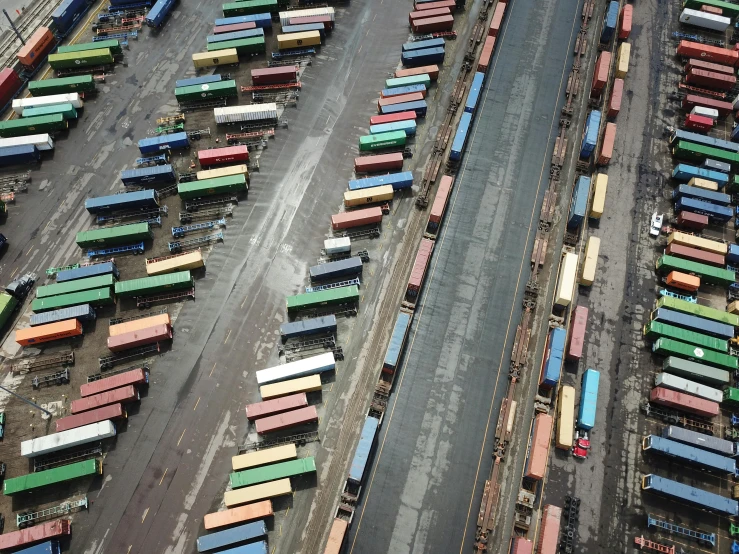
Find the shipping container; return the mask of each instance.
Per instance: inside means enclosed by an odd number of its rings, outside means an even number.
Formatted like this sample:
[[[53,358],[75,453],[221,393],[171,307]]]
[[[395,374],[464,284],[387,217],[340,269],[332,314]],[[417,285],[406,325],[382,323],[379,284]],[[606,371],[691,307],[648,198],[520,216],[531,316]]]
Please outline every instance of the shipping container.
[[[17,73],[11,68],[6,68],[1,70],[0,71],[0,107],[4,106],[13,99],[14,96],[20,91],[23,86],[23,83]]]
[[[414,21],[411,26],[413,32],[419,34],[450,31],[453,29],[454,19],[452,15],[443,15],[427,18],[419,18]],[[409,66],[415,66],[437,62],[443,62],[444,58],[444,52],[442,48],[441,52],[432,53],[430,52],[422,56],[401,56],[404,65]]]
[[[659,386],[701,398],[711,401],[719,403],[723,401],[723,393],[721,390],[714,388],[667,373],[662,372],[656,375],[654,382],[655,386]]]
[[[287,25],[292,24],[290,20],[294,18],[313,17],[328,17],[331,21],[335,21],[335,11],[333,7],[321,7],[317,8],[310,8],[286,11],[279,12],[280,25]]]
[[[467,141],[471,131],[473,119],[471,113],[467,112],[463,112],[456,130],[449,155],[449,160],[453,162],[458,162],[461,160],[465,150]]]
[[[132,297],[186,289],[193,287],[193,279],[189,271],[181,271],[169,274],[122,281],[115,284],[115,294],[121,297]]]
[[[500,1],[496,6],[488,30],[488,35],[490,36],[497,37],[502,25],[503,18],[505,13],[506,3]]]
[[[224,16],[228,17],[238,15],[253,15],[267,13],[278,13],[278,0],[243,0],[237,2],[224,4],[222,5]]]
[[[221,168],[217,168],[210,170],[202,170],[196,173],[197,180],[203,180],[234,175],[244,175],[248,179],[249,177],[247,165],[243,164],[234,165]]]
[[[620,17],[618,39],[623,40],[628,39],[632,28],[633,10],[633,6],[630,4],[625,4],[621,10]]]
[[[254,85],[265,85],[295,82],[297,82],[297,71],[296,66],[290,66],[282,66],[270,68],[266,68],[252,69],[250,73]]]
[[[13,296],[7,293],[0,293],[0,328],[4,326],[7,322],[10,317],[14,312],[19,303],[17,299]]]
[[[527,460],[524,476],[530,479],[538,481],[542,480],[545,476],[548,459],[549,446],[553,424],[552,416],[545,414],[538,414],[534,419],[533,433],[531,438],[529,456]]]
[[[404,51],[420,50],[429,48],[444,47],[445,45],[445,39],[440,37],[441,38],[434,38],[409,42],[403,44],[400,51],[406,52]]]
[[[686,76],[686,83],[700,87],[706,87],[717,90],[726,91],[731,91],[736,84],[736,77],[720,73],[707,71],[699,69],[691,69]]]
[[[292,25],[283,26],[281,30],[285,34],[296,33],[309,32],[314,31],[319,32],[322,42],[326,37],[326,28],[324,23],[306,23],[308,24]]]
[[[54,140],[46,133],[36,135],[29,135],[4,139],[0,139],[0,148],[4,148],[12,146],[27,146],[25,145],[35,146],[38,151],[48,151],[54,149]]]
[[[689,186],[701,188],[707,190],[718,191],[719,187],[717,182],[705,179],[693,177],[688,183]]]
[[[696,58],[721,64],[736,66],[739,59],[739,54],[735,51],[726,49],[722,47],[718,47],[685,40],[681,40],[676,51],[678,56],[689,58]]]
[[[401,55],[401,62],[404,66],[415,67],[436,63],[443,63],[445,56],[445,49],[441,47],[403,52]],[[425,33],[450,29],[453,22],[453,17],[449,16],[445,16],[436,18],[417,20],[414,25],[414,32],[421,33]],[[437,27],[439,25],[448,29],[427,29],[427,27]]]
[[[31,491],[51,485],[62,483],[83,477],[94,476],[98,474],[102,474],[102,461],[97,459],[91,459],[89,460],[73,463],[42,471],[40,471],[15,478],[5,479],[3,485],[4,495],[11,495]]]
[[[233,40],[210,42],[207,45],[207,51],[217,53],[221,51],[226,51],[235,50],[240,55],[252,55],[265,52],[266,48],[265,38],[261,36],[253,36],[255,37],[244,38]]]
[[[352,286],[295,295],[286,298],[287,311],[289,314],[298,312],[309,309],[332,305],[353,305],[357,303],[359,299],[359,288],[355,285]]]
[[[25,145],[23,146],[12,146],[0,148],[0,166],[6,167],[18,165],[33,164],[40,162],[40,154],[37,148],[32,145]],[[2,211],[6,211],[5,207],[3,206]]]
[[[716,109],[722,117],[727,115],[732,112],[733,106],[731,102],[727,102],[716,98],[711,98],[695,95],[688,94],[683,98],[682,107],[686,110],[691,110],[697,106],[701,106],[709,108]]]
[[[306,32],[283,34],[277,34],[277,40],[278,50],[285,50],[297,48],[304,48],[310,46],[321,46],[321,34],[317,31],[304,31]]]
[[[56,420],[56,432],[60,432],[108,420],[114,420],[123,419],[127,417],[126,411],[120,403],[115,403],[74,415],[67,416]]]
[[[691,260],[698,262],[721,267],[725,266],[726,261],[725,257],[721,255],[690,247],[683,246],[674,242],[670,243],[664,253],[668,255]]]
[[[709,6],[701,5],[700,10],[708,13],[712,13],[716,15],[723,15],[723,10],[720,8]]]
[[[276,103],[235,106],[219,108],[214,108],[214,116],[217,124],[224,124],[254,121],[276,121],[278,116]]]
[[[263,400],[267,400],[286,396],[303,392],[316,392],[322,389],[321,379],[320,375],[311,375],[311,376],[285,381],[260,387],[260,395]]]
[[[719,404],[714,402],[661,387],[654,387],[650,393],[650,401],[657,404],[705,417],[713,417],[719,414]]]
[[[679,19],[680,23],[714,31],[723,33],[731,24],[731,18],[702,11],[685,8],[680,15]]]
[[[619,78],[615,78],[613,84],[610,97],[607,115],[608,119],[613,119],[617,117],[621,107],[624,87],[624,80]]]
[[[599,173],[594,175],[594,187],[593,198],[590,210],[589,217],[595,219],[599,219],[602,215],[604,210],[608,181],[608,175],[603,173]]]
[[[228,527],[240,523],[261,519],[265,519],[274,515],[271,500],[263,500],[258,502],[244,506],[211,513],[204,516],[203,522],[206,530],[217,529],[223,527]]]
[[[16,57],[19,63],[26,68],[36,68],[44,59],[56,44],[57,41],[52,31],[46,27],[38,27],[31,37],[26,39],[26,41],[18,51]]]
[[[602,116],[601,112],[593,109],[588,115],[583,133],[582,144],[580,150],[580,158],[585,159],[589,158],[593,152],[597,143],[599,129]]]
[[[232,546],[264,537],[267,535],[267,529],[264,520],[248,523],[199,537],[196,544],[198,552],[208,552],[228,546]]]
[[[290,428],[318,422],[318,415],[315,406],[307,406],[305,407],[296,409],[274,415],[261,418],[257,420],[255,426],[257,434],[261,435]]]
[[[597,58],[592,82],[591,89],[591,97],[594,98],[599,97],[607,82],[610,70],[611,60],[611,53],[607,51],[602,51]]]
[[[216,82],[199,84],[175,88],[175,96],[178,102],[197,101],[209,98],[219,98],[236,97],[238,93],[235,80],[225,80]]]
[[[555,441],[555,447],[569,451],[573,447],[573,442],[575,419],[575,388],[568,386],[562,386],[557,396],[558,407],[557,410],[557,423]]]
[[[708,511],[735,517],[739,514],[739,504],[737,501],[678,482],[669,480],[653,474],[647,474],[642,479],[642,489],[651,491],[667,497],[698,506]]]
[[[362,156],[354,159],[354,167],[355,173],[366,173],[398,169],[402,169],[404,157],[402,153],[398,152],[396,153],[384,154],[369,156]],[[411,112],[415,118],[415,112]],[[377,116],[381,118],[386,116]],[[350,191],[351,189],[351,180],[350,182]]]
[[[93,67],[110,64],[114,64],[114,58],[109,48],[100,48],[100,49],[78,52],[72,52],[64,54],[52,54],[48,56],[48,63],[54,69],[64,69],[84,67],[86,66]]]
[[[353,180],[349,180],[348,187],[350,191],[356,191],[369,189],[386,186],[391,186],[393,190],[400,190],[412,188],[413,183],[413,174],[409,170],[408,172],[392,173],[379,176]],[[372,158],[376,156],[368,156]]]
[[[334,215],[331,216],[332,226],[333,230],[347,229],[361,226],[377,224],[382,221],[382,209],[379,207],[372,207],[359,210],[355,210]]]
[[[81,385],[80,392],[82,398],[129,385],[143,386],[149,384],[149,371],[145,368],[138,368],[115,375],[107,377]]]
[[[107,49],[114,55],[123,55],[123,50],[117,38],[95,42],[65,45],[57,48],[57,53],[64,54],[78,52],[83,52],[92,50]]]
[[[416,68],[419,72],[409,76],[390,78],[386,79],[385,84],[385,89],[404,88],[402,87],[421,85],[425,86],[428,91],[432,78],[429,73],[423,72],[429,67]]]
[[[587,326],[588,308],[584,306],[577,306],[574,311],[571,320],[571,325],[568,345],[567,348],[566,358],[571,361],[578,361],[581,359],[584,347],[584,339]]]
[[[67,120],[72,119],[77,119],[78,115],[77,110],[73,107],[71,103],[63,103],[65,104],[60,104],[30,108],[26,108],[22,117],[27,118],[51,115],[60,114]]]
[[[387,148],[392,148],[404,146],[407,138],[405,132],[399,131],[395,131],[395,132],[383,133],[375,135],[361,136],[359,139],[359,151],[372,151]]]
[[[16,554],[61,554],[61,549],[59,541],[53,540],[42,543],[36,544],[36,545],[16,552]]]
[[[71,319],[53,323],[15,330],[15,342],[22,346],[28,346],[58,340],[80,336],[83,334],[81,323],[75,319]]]
[[[732,387],[723,390],[723,397],[722,401],[735,406],[739,403],[739,389]]]
[[[606,125],[600,152],[596,163],[601,166],[610,163],[613,153],[616,135],[617,127],[615,123],[608,122]]]
[[[395,372],[398,366],[403,349],[410,327],[411,318],[409,313],[399,311],[386,352],[383,364],[382,371],[385,373],[391,374]]]
[[[173,167],[169,164],[159,165],[134,169],[124,170],[120,172],[121,181],[127,186],[142,186],[150,184],[170,183],[175,182],[177,177]]]
[[[434,242],[428,239],[423,238],[419,246],[409,279],[406,291],[406,299],[414,303],[419,295],[422,286],[425,279],[425,275],[430,261],[434,246]]]
[[[619,2],[612,0],[607,6],[599,41],[604,44],[610,42],[612,38],[618,22],[619,8]]]
[[[710,385],[718,387],[727,386],[730,382],[730,375],[729,371],[698,363],[674,356],[669,356],[663,363],[662,367],[663,371],[683,377],[687,379],[694,380]]]
[[[554,301],[554,304],[561,307],[567,307],[572,302],[579,261],[577,254],[566,252],[561,260],[560,267]]]
[[[77,305],[88,304],[95,306],[111,305],[115,303],[115,298],[109,286],[104,288],[96,289],[68,294],[34,299],[31,304],[32,311],[36,313],[60,309]]]
[[[442,7],[428,10],[413,11],[409,13],[409,25],[412,26],[414,21],[421,19],[427,19],[433,17],[448,15],[451,15],[451,11],[449,7]]]
[[[689,59],[684,68],[686,73],[692,69],[699,69],[731,75],[734,75],[735,69],[731,66],[709,62],[699,59]]]
[[[60,35],[65,35],[74,27],[78,20],[87,10],[91,4],[85,0],[63,0],[52,13],[51,18],[54,24],[56,33]]]
[[[288,22],[288,26],[294,26],[312,24],[316,23],[320,23],[324,25],[324,31],[329,32],[334,28],[334,21],[328,16],[313,16],[311,17],[298,17],[290,18]]]
[[[33,97],[39,97],[58,94],[91,92],[95,90],[95,82],[91,75],[81,75],[79,76],[31,81],[28,84],[28,90]]]
[[[152,153],[158,153],[167,150],[172,150],[190,148],[190,143],[188,134],[184,132],[178,132],[139,140],[138,145],[139,151],[144,155]]]
[[[217,82],[221,81],[221,75],[217,74],[213,75],[205,75],[205,76],[189,78],[181,80],[177,80],[175,84],[175,88],[179,88],[183,87],[199,85]]]
[[[735,370],[739,365],[735,356],[731,356],[727,354],[702,348],[672,339],[662,337],[656,340],[651,348],[653,352],[659,355],[666,356],[676,356],[698,362],[729,371]]]
[[[140,191],[130,192],[108,196],[89,198],[85,201],[85,208],[89,213],[94,215],[117,211],[152,209],[159,207],[158,195],[156,191],[152,190],[144,190]]]
[[[349,522],[343,519],[338,518],[334,518],[330,530],[326,546],[322,554],[341,554],[346,543],[347,539],[347,533]]]
[[[720,285],[727,286],[735,282],[735,271],[716,267],[673,256],[663,255],[656,261],[656,271],[660,274],[666,274],[673,271],[697,275],[705,282]]]
[[[697,447],[720,454],[731,457],[736,456],[737,452],[736,446],[733,442],[676,426],[671,425],[663,428],[661,436],[668,439]]]
[[[534,544],[531,540],[521,537],[514,537],[512,541],[512,549],[511,554],[534,554]]]
[[[146,15],[145,21],[148,26],[154,28],[160,28],[164,23],[167,17],[174,6],[176,0],[157,0]]]
[[[698,332],[671,325],[662,321],[652,320],[644,326],[643,334],[653,340],[661,336],[725,353],[728,352],[728,343],[725,339],[721,339]]]
[[[76,238],[77,245],[82,248],[92,247],[104,245],[105,246],[136,243],[137,242],[151,240],[153,236],[149,223],[143,222],[89,230],[78,232]]]
[[[246,177],[242,174],[187,182],[180,182],[177,186],[179,196],[184,200],[188,200],[212,195],[228,193],[239,193],[247,191],[248,187],[246,183]]]
[[[358,497],[361,492],[361,488],[364,482],[375,444],[379,425],[379,420],[371,416],[367,416],[363,425],[358,444],[351,464],[347,481],[347,485],[350,489],[351,493]]]
[[[340,238],[324,239],[324,247],[322,253],[329,256],[346,253],[351,253],[351,239],[348,237],[342,237]]]
[[[312,283],[343,278],[355,277],[362,274],[363,263],[360,258],[355,256],[309,267],[309,276]],[[391,187],[388,187],[391,193],[392,193]]]
[[[587,241],[584,255],[585,257],[579,284],[586,286],[592,286],[595,279],[597,269],[598,257],[600,245],[600,238],[594,236],[590,236]]]
[[[701,168],[681,163],[676,165],[672,174],[672,178],[680,182],[688,182],[694,177],[703,178],[717,182],[720,189],[729,183],[729,178],[726,172],[722,172],[704,167]],[[724,167],[729,166],[723,162],[719,162],[715,160],[711,160],[713,164],[717,163]],[[709,160],[706,160],[703,165],[705,165]]]
[[[680,141],[690,141],[693,143],[706,146],[728,151],[734,153],[739,152],[739,144],[721,139],[706,136],[688,131],[678,129],[673,131],[669,138],[670,145]]]
[[[45,455],[90,443],[104,440],[116,436],[116,429],[114,424],[110,421],[103,421],[86,425],[78,428],[39,437],[21,442],[21,456],[29,458]]]
[[[381,125],[391,123],[407,121],[415,121],[418,116],[416,112],[412,110],[409,111],[393,113],[389,114],[377,115],[370,117],[370,125]],[[388,91],[409,89],[413,87],[424,87],[424,85],[414,85],[407,87],[401,87],[398,89],[386,89],[382,92]]]
[[[453,184],[453,177],[445,175],[441,178],[429,215],[429,220],[427,224],[426,232],[435,236],[441,223],[446,208]]]
[[[595,425],[600,376],[599,372],[593,369],[587,369],[584,373],[581,380],[581,395],[578,413],[578,427],[587,430],[591,430]]]
[[[250,422],[261,418],[279,414],[288,411],[308,406],[306,394],[303,392],[294,394],[271,400],[264,401],[247,405],[246,410],[247,417]],[[245,467],[238,468],[234,466],[234,470],[245,469]],[[247,453],[245,456],[251,456]]]
[[[734,264],[736,263],[739,264],[739,245],[735,244],[728,244],[728,249],[726,259],[729,263]]]
[[[198,151],[198,161],[202,167],[208,167],[214,165],[219,165],[241,161],[247,161],[249,157],[248,147],[241,145],[213,148]]]
[[[542,524],[537,543],[537,554],[556,554],[558,551],[558,540],[562,509],[553,505],[545,505],[542,517]]]
[[[733,215],[732,208],[725,206],[721,206],[693,198],[688,197],[684,197],[678,199],[675,203],[675,211],[679,213],[685,210],[708,216],[711,221],[717,222],[722,224],[732,219]]]
[[[139,401],[140,397],[136,387],[130,385],[72,401],[70,405],[70,410],[72,414],[77,414],[109,405],[118,403],[123,404]]]
[[[265,369],[256,372],[257,381],[259,386],[288,380],[315,374],[320,374],[335,370],[335,360],[333,352],[328,352]]]
[[[190,270],[201,268],[205,266],[201,250],[197,250],[173,255],[158,258],[146,259],[146,270],[148,276],[155,276],[170,273],[177,271]]]
[[[670,287],[688,291],[692,293],[696,293],[700,287],[700,278],[696,276],[687,274],[677,271],[670,271],[665,278],[665,283]]]
[[[547,340],[545,353],[541,368],[539,380],[539,385],[544,388],[550,389],[556,386],[560,378],[565,354],[566,336],[566,330],[562,328],[556,327],[549,332]]]
[[[224,50],[218,50],[214,52],[204,52],[192,54],[192,58],[193,64],[196,69],[200,69],[210,67],[214,67],[224,65],[237,64],[239,63],[238,52],[234,49],[228,49]]]
[[[300,320],[293,322],[287,322],[280,325],[280,331],[282,342],[285,343],[288,339],[317,334],[335,333],[337,328],[336,316],[332,315],[328,315],[315,318]]]
[[[293,494],[289,477],[288,478],[278,480],[249,487],[241,488],[236,490],[226,491],[224,495],[224,502],[227,507],[238,506],[244,504],[278,497]]]
[[[253,469],[231,473],[229,477],[231,487],[234,489],[241,487],[249,486],[277,480],[289,477],[296,477],[310,473],[316,473],[315,459],[312,457],[306,457]]]
[[[467,97],[464,108],[466,112],[474,113],[479,101],[480,96],[484,85],[485,74],[480,72],[476,72],[473,78]]]
[[[698,115],[688,114],[685,119],[684,125],[688,129],[706,133],[710,131],[714,127],[715,120],[709,117],[702,116]],[[698,109],[697,106],[694,110]]]
[[[417,126],[415,120],[405,120],[396,122],[373,125],[370,126],[369,130],[371,134],[378,134],[390,132],[401,131],[405,133],[407,137],[415,136]]]
[[[257,28],[271,29],[272,25],[272,17],[270,13],[261,13],[259,14],[247,15],[223,18],[219,18],[215,20],[215,25],[218,27],[223,26],[227,26],[246,23],[254,23]]]
[[[654,453],[673,458],[680,463],[695,466],[700,469],[733,475],[737,469],[735,460],[694,447],[666,439],[656,435],[649,435],[642,438],[642,450],[645,452]]]
[[[409,111],[413,111],[417,117],[425,117],[428,107],[426,100],[417,100],[419,101],[408,102],[383,106],[382,105],[381,112],[382,115],[389,115],[397,113],[403,113]]]
[[[703,230],[708,225],[709,221],[707,216],[685,211],[679,212],[677,222],[678,226],[690,229]]]
[[[32,117],[0,121],[0,137],[5,138],[18,137],[16,136],[44,133],[53,133],[59,131],[65,131],[68,127],[68,121],[60,114],[52,114],[52,115]]]
[[[71,319],[78,319],[83,322],[95,321],[96,317],[96,313],[91,305],[87,304],[77,306],[31,315],[30,320],[30,325],[33,326],[43,325]]]
[[[728,247],[727,243],[717,241],[708,239],[694,235],[677,231],[673,231],[668,237],[668,245],[675,244],[686,246],[725,256],[728,252]]]
[[[452,0],[417,0],[414,4],[414,9],[417,11],[425,11],[437,9],[445,7],[449,8],[452,12],[456,10],[456,3]]]
[[[18,530],[6,533],[0,535],[0,550],[16,549],[22,546],[27,546],[47,540],[52,539],[61,539],[71,535],[71,520],[67,519],[58,519],[37,524],[33,526]]]

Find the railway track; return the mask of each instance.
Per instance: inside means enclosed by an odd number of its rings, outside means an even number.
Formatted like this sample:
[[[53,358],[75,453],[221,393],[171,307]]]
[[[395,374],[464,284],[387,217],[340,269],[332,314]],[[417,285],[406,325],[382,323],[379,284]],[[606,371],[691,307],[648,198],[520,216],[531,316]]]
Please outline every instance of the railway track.
[[[51,15],[56,8],[61,4],[61,0],[59,1],[45,2],[41,1],[33,5],[31,9],[23,13],[20,19],[16,24],[17,28],[24,40],[28,40],[38,27],[43,26],[47,26],[51,21]],[[16,62],[16,55],[23,46],[14,32],[10,29],[0,41],[0,70],[14,66]]]

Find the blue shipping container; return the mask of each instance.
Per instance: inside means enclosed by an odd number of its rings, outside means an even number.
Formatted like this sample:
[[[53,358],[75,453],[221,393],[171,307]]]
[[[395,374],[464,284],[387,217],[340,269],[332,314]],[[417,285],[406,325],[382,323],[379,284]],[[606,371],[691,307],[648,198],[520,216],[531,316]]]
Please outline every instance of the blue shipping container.
[[[588,115],[583,135],[583,140],[580,153],[580,158],[585,159],[589,158],[593,151],[597,143],[599,127],[602,117],[601,111],[593,110]]]
[[[449,157],[450,161],[457,161],[461,160],[471,128],[472,114],[468,112],[464,112],[461,117],[452,145]]]
[[[445,49],[442,47],[432,48],[403,52],[401,56],[401,61],[403,65],[411,67],[440,63],[444,62],[445,54]]]
[[[735,263],[739,263],[739,245],[733,243],[728,245],[728,250],[726,258],[727,262]]]
[[[399,312],[396,321],[393,332],[390,339],[383,365],[383,370],[391,374],[395,371],[399,361],[403,345],[410,326],[410,314],[403,312]]]
[[[729,177],[727,174],[704,168],[699,168],[688,164],[680,163],[673,169],[672,178],[681,182],[686,182],[695,177],[701,178],[713,181],[717,183],[719,188],[723,188],[729,182]]]
[[[647,474],[642,479],[642,488],[698,506],[706,510],[735,517],[739,514],[739,503],[729,498],[658,476],[654,474]]]
[[[474,113],[478,103],[484,82],[485,74],[480,72],[476,72],[472,82],[470,88],[465,105],[464,111]]]
[[[91,2],[88,4],[87,0],[64,0],[54,11],[51,16],[52,20],[55,23],[58,34],[65,35],[72,28],[78,15],[84,12],[91,4]]]
[[[176,181],[176,175],[173,168],[169,163],[164,165],[160,165],[121,171],[121,180],[126,185],[141,185],[155,183],[168,183]]]
[[[35,145],[21,145],[15,146],[0,147],[0,166],[11,166],[15,165],[35,163],[40,160],[40,153]]]
[[[109,261],[104,263],[96,264],[58,272],[56,276],[56,282],[58,283],[65,282],[102,275],[113,274],[116,279],[119,279],[119,272],[114,262]]]
[[[575,185],[571,202],[567,226],[568,229],[574,229],[580,226],[587,212],[591,182],[590,177],[580,176]]]
[[[587,369],[582,378],[581,385],[581,395],[578,416],[578,427],[587,430],[593,429],[595,423],[599,382],[599,372],[592,369]]]
[[[669,142],[671,145],[677,141],[684,140],[729,151],[736,153],[739,153],[739,144],[724,140],[715,138],[700,134],[682,130],[675,130],[671,136]]]
[[[416,50],[420,50],[432,48],[445,47],[445,38],[433,38],[433,39],[404,43],[402,46],[402,51],[404,52]]]
[[[157,0],[156,2],[146,16],[146,24],[151,27],[157,28],[161,27],[165,20],[175,4],[175,0]]]
[[[326,32],[324,23],[307,23],[309,24],[291,25],[286,25],[281,27],[281,31],[286,34],[300,32],[318,31],[322,40],[325,39]]]
[[[220,550],[218,554],[268,554],[267,541],[260,541],[258,542],[252,543],[224,550]]]
[[[688,197],[703,200],[717,204],[728,206],[731,202],[731,197],[726,194],[697,187],[681,184],[673,192],[673,198]]]
[[[386,185],[392,185],[394,190],[399,190],[412,187],[413,183],[413,176],[412,172],[408,171],[407,172],[393,173],[385,175],[354,180],[350,180],[348,184],[349,190],[358,190],[376,187]]]
[[[311,282],[323,281],[343,277],[352,277],[362,274],[363,266],[362,260],[356,256],[325,263],[310,267],[309,274]]]
[[[678,199],[675,203],[675,212],[678,213],[685,210],[704,215],[715,221],[722,222],[729,221],[733,215],[733,211],[731,207],[721,206],[692,198],[684,197]]]
[[[408,111],[415,111],[418,117],[425,117],[427,112],[427,104],[425,100],[419,100],[419,101],[388,105],[381,107],[381,114],[383,115]]]
[[[272,28],[272,23],[271,14],[267,13],[260,14],[223,18],[215,19],[215,26],[220,26],[250,22],[254,22],[258,28]]]
[[[336,315],[330,315],[321,317],[280,324],[280,332],[283,344],[287,339],[316,334],[331,333],[335,333],[337,329]]]
[[[684,444],[654,435],[650,435],[643,438],[642,449],[646,452],[653,452],[678,459],[689,464],[697,465],[709,470],[723,473],[732,474],[736,474],[736,462],[734,459],[717,454],[692,446]]]
[[[379,424],[379,420],[371,416],[367,416],[362,430],[357,448],[351,464],[348,479],[351,482],[356,486],[360,486],[363,482],[368,463],[375,441]]]
[[[651,319],[655,321],[663,322],[684,328],[688,330],[706,334],[723,339],[732,339],[735,335],[733,326],[696,316],[679,312],[665,308],[658,308],[652,312]]]
[[[101,197],[89,198],[85,200],[85,208],[91,214],[97,214],[112,211],[127,210],[159,207],[158,194],[153,189],[131,192]]]
[[[370,134],[376,134],[394,131],[404,131],[407,136],[415,136],[417,127],[415,120],[405,120],[396,122],[373,125],[370,126]]]
[[[138,140],[138,148],[142,154],[154,153],[166,150],[186,148],[190,146],[188,135],[184,132],[181,132]]]
[[[260,28],[252,29],[227,33],[213,35],[207,36],[207,43],[211,43],[234,40],[249,38],[259,36],[264,37],[264,30]],[[177,84],[176,87],[186,86]]]
[[[564,352],[566,340],[566,330],[562,328],[555,328],[550,331],[545,359],[542,365],[542,370],[540,378],[540,384],[542,387],[551,388],[557,385],[560,379],[562,366],[564,358]]]
[[[16,554],[60,554],[61,550],[59,541],[48,541],[16,552]]]
[[[254,522],[241,525],[200,537],[197,541],[197,552],[205,552],[247,541],[256,539],[267,535],[267,529],[264,521],[260,520]]]
[[[731,168],[730,164],[716,160],[708,158],[703,162],[702,167],[706,169],[712,170],[727,174],[731,172]]]
[[[383,89],[381,95],[383,98],[388,97],[400,95],[408,94],[416,92],[422,92],[422,93],[426,91],[426,86],[423,84],[419,84],[417,85],[412,85],[400,87],[396,87],[387,89]]]
[[[96,314],[93,308],[89,303],[75,306],[31,315],[30,324],[32,326],[42,325],[70,319],[79,319],[83,321],[94,321],[96,318]]]
[[[603,28],[600,39],[600,43],[609,43],[612,37],[618,21],[619,9],[619,3],[614,0],[609,3],[604,20]]]

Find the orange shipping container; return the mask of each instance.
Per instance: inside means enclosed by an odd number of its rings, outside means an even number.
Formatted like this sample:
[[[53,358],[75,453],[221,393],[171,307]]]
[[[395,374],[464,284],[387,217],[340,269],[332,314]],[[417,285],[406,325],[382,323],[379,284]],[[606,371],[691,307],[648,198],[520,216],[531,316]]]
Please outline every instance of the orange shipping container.
[[[378,112],[381,112],[381,108],[384,106],[419,101],[424,99],[424,93],[417,92],[381,98],[380,98],[377,103]]]
[[[600,154],[597,161],[597,165],[607,165],[611,160],[613,153],[616,134],[616,123],[607,123],[601,147]]]
[[[553,423],[553,417],[547,414],[539,414],[535,419],[534,428],[529,457],[527,463],[525,476],[535,480],[540,480],[544,477],[547,465],[549,447]]]
[[[171,324],[171,317],[166,313],[114,325],[109,326],[109,336],[115,336],[126,333],[132,332],[162,324],[170,326]]]
[[[27,67],[35,67],[40,62],[56,43],[55,38],[51,30],[45,27],[39,27],[17,54],[17,58],[21,64]]]
[[[700,286],[700,278],[696,276],[675,271],[671,271],[666,278],[666,285],[692,292],[694,292],[698,290]]]
[[[551,505],[546,505],[543,510],[542,523],[537,546],[537,554],[556,554],[558,550],[558,538],[562,512],[561,508]]]
[[[700,9],[700,11],[704,11],[705,12],[714,14],[719,16],[723,15],[723,10],[720,8],[714,7],[712,6],[702,5]]]
[[[506,7],[506,4],[499,2],[496,6],[491,22],[488,33],[489,36],[497,37],[499,31],[501,27]]]
[[[489,67],[495,47],[496,37],[488,36],[485,41],[482,49],[478,64],[478,72],[482,72],[485,73]]]
[[[16,330],[16,342],[22,346],[26,346],[82,335],[82,326],[78,319],[72,319],[44,325]]]
[[[396,70],[394,76],[398,78],[427,74],[428,74],[430,79],[434,80],[438,79],[439,69],[438,65],[429,65],[431,66],[426,66],[410,68],[405,68]]]
[[[591,89],[591,98],[595,98],[599,96],[605,85],[608,79],[609,72],[611,61],[611,53],[607,51],[600,52],[600,54],[596,62],[594,74]]]
[[[615,118],[618,114],[620,112],[622,99],[624,86],[624,80],[617,77],[614,81],[608,108],[607,117],[611,119]]]
[[[418,19],[424,19],[438,16],[449,15],[452,13],[448,7],[444,7],[442,8],[438,8],[431,10],[418,11],[414,11],[409,13],[409,24],[413,25],[414,21]]]
[[[273,515],[273,509],[271,500],[265,500],[222,511],[212,513],[204,515],[204,526],[206,530],[210,530],[232,525],[269,517]]]
[[[620,18],[619,39],[623,40],[629,38],[632,26],[633,10],[633,6],[630,4],[626,4],[621,11]]]
[[[326,547],[323,554],[341,554],[342,550],[347,538],[347,532],[348,524],[347,520],[336,518],[333,521]]]
[[[107,341],[108,348],[112,351],[116,352],[162,341],[172,339],[172,333],[171,327],[166,325],[159,325],[115,336],[109,337]]]

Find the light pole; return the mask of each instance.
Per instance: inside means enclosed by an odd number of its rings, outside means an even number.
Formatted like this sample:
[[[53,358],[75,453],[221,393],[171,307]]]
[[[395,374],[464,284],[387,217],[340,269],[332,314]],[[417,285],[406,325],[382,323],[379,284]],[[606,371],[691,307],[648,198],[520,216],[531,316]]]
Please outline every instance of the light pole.
[[[53,417],[53,414],[30,400],[8,389],[1,385],[0,384],[0,389],[14,396],[35,408],[43,412],[49,416],[49,417]]]

